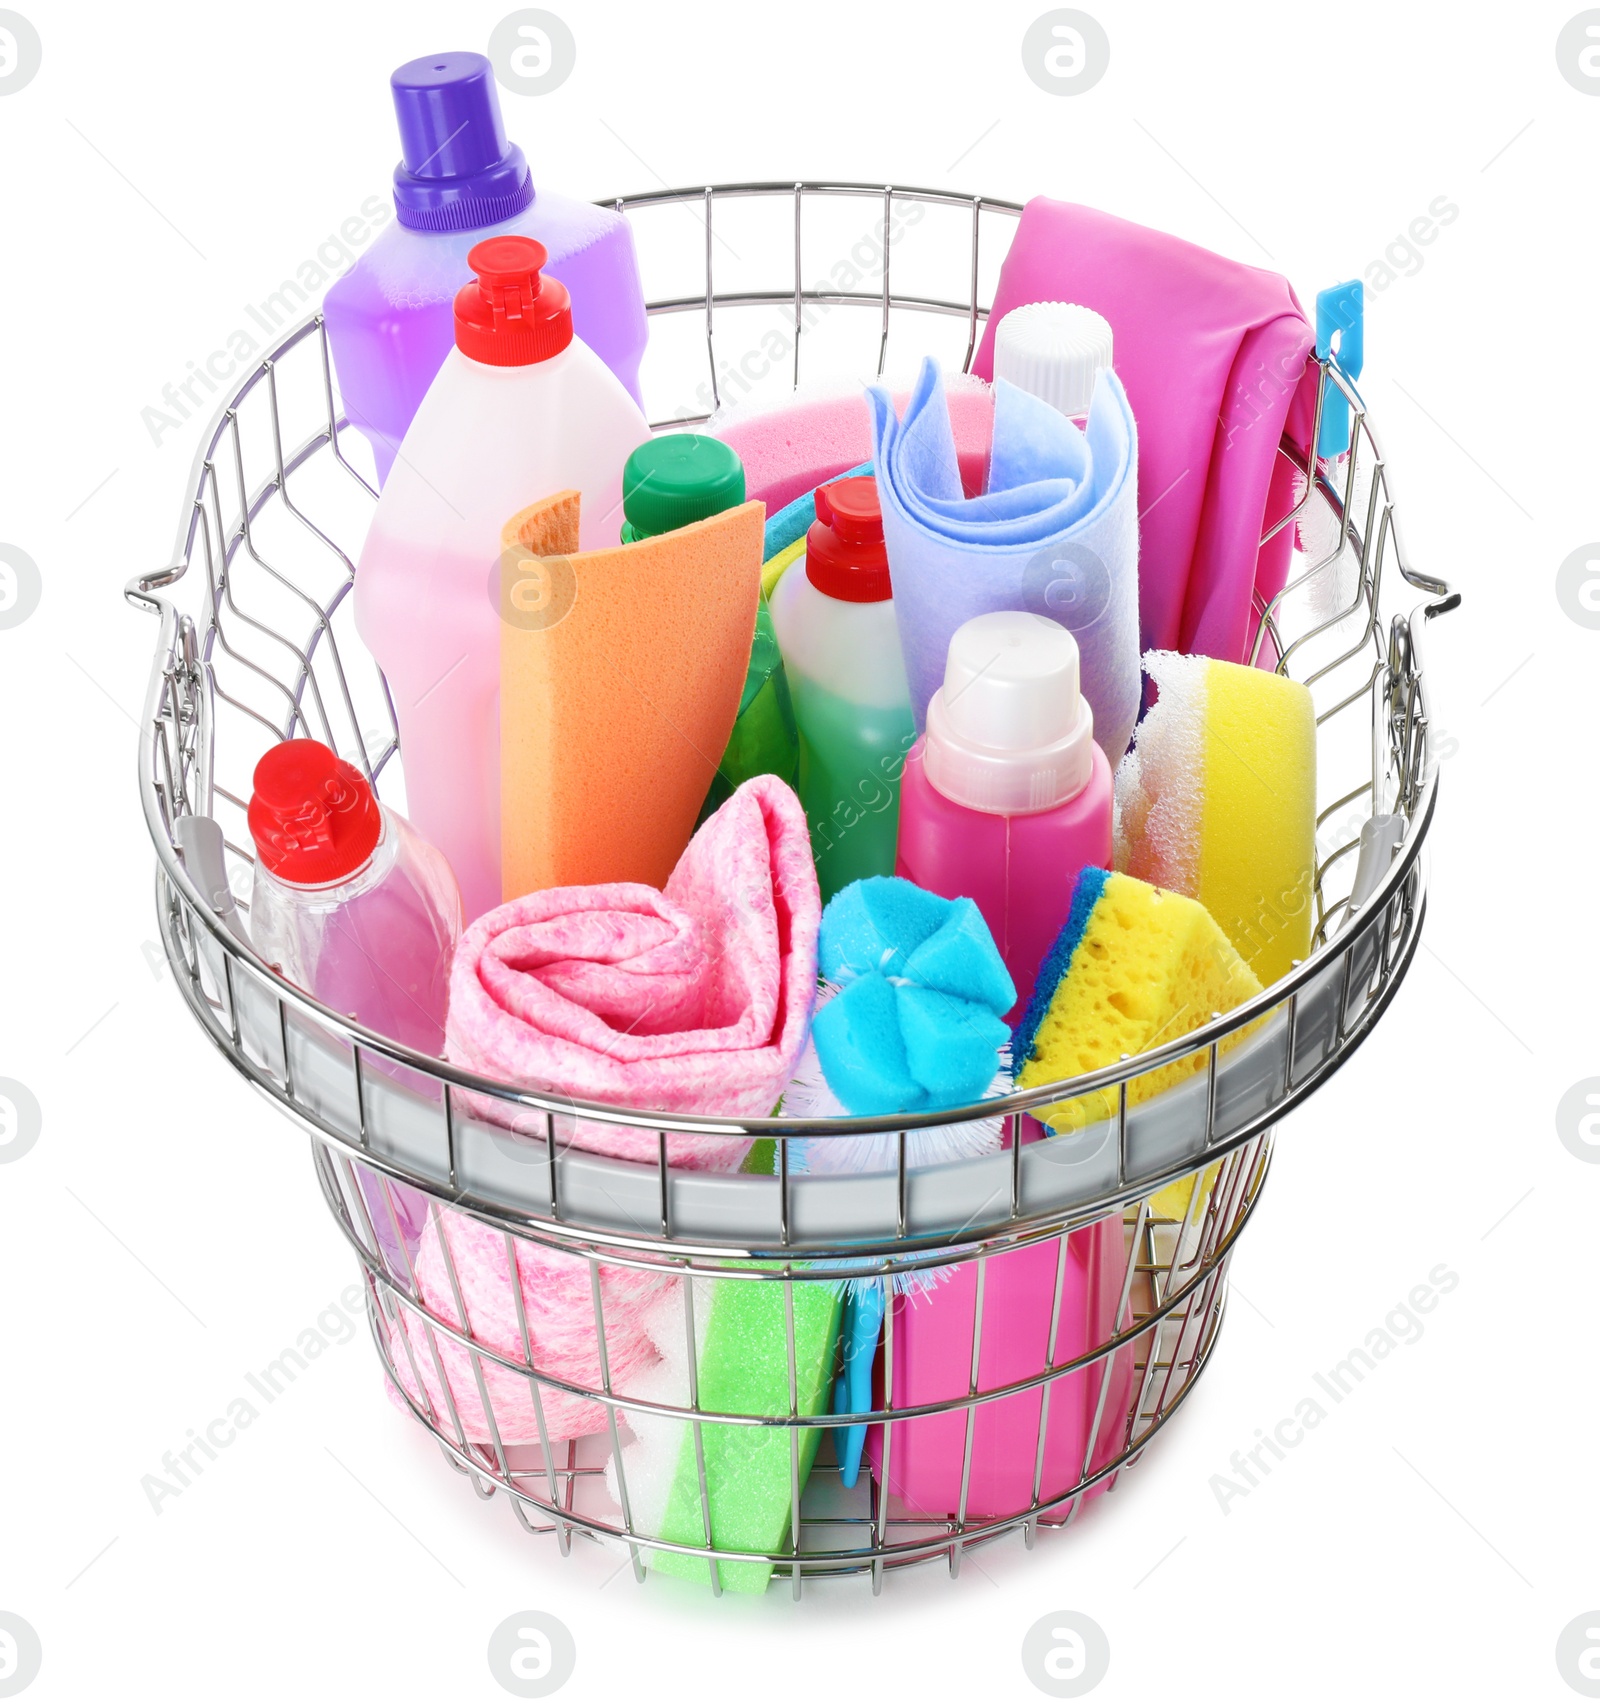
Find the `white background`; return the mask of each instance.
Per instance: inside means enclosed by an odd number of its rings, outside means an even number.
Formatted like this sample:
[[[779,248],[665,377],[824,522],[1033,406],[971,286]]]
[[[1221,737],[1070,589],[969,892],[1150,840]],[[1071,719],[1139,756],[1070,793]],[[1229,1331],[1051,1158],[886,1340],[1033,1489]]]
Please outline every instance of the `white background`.
[[[38,1629],[45,1665],[27,1700],[500,1702],[484,1656],[490,1630],[521,1608],[556,1614],[577,1639],[571,1702],[1035,1701],[1018,1648],[1044,1613],[1081,1610],[1109,1633],[1112,1661],[1099,1702],[1569,1701],[1553,1659],[1562,1627],[1600,1602],[1595,1461],[1594,1240],[1600,1173],[1561,1146],[1553,1117],[1562,1092],[1600,1069],[1593,990],[1595,632],[1568,619],[1554,593],[1561,560],[1598,535],[1593,189],[1600,106],[1557,74],[1555,38],[1573,9],[1092,2],[1113,47],[1109,74],[1080,97],[1049,96],[1024,77],[1018,45],[1041,5],[604,5],[558,0],[579,44],[575,75],[548,97],[501,96],[539,182],[582,196],[735,178],[847,177],[1086,201],[1287,274],[1301,295],[1362,271],[1441,194],[1461,213],[1369,307],[1365,390],[1396,474],[1412,560],[1466,597],[1432,632],[1435,700],[1446,752],[1425,945],[1380,1032],[1331,1086],[1286,1124],[1213,1366],[1190,1405],[1138,1468],[1069,1535],[981,1551],[953,1584],[938,1566],[891,1578],[877,1602],[860,1583],[754,1602],[632,1577],[592,1545],[565,1561],[471,1491],[385,1397],[365,1329],[333,1348],[158,1517],[140,1484],[355,1279],[353,1261],[319,1199],[304,1138],[246,1090],[190,1023],[155,948],[151,853],[135,798],[135,724],[156,626],[121,600],[125,578],[167,562],[201,420],[153,442],[140,414],[389,177],[397,152],[385,78],[405,58],[485,42],[504,5],[143,6],[25,3],[45,49],[38,78],[0,103],[4,222],[0,535],[38,562],[45,594],[32,620],[0,635],[5,767],[2,1075],[25,1082],[44,1109],[41,1141],[0,1173],[0,1604]],[[1441,1262],[1461,1281],[1404,1347],[1226,1515],[1209,1483]]]

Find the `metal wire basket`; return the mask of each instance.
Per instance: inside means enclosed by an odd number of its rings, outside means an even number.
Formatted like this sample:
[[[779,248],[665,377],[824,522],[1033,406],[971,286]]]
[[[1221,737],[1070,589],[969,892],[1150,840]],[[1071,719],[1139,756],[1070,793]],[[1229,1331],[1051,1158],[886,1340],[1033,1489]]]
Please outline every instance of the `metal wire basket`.
[[[483,1498],[503,1491],[521,1524],[568,1547],[574,1533],[625,1550],[633,1564],[725,1580],[865,1573],[944,1556],[953,1575],[971,1546],[1069,1522],[1180,1408],[1216,1345],[1232,1251],[1262,1192],[1276,1122],[1333,1074],[1375,1026],[1412,960],[1424,916],[1422,849],[1436,800],[1420,630],[1455,598],[1406,563],[1383,458],[1356,388],[1330,358],[1322,391],[1353,409],[1349,457],[1309,468],[1286,440],[1303,496],[1267,530],[1298,529],[1286,591],[1259,611],[1257,642],[1314,692],[1319,727],[1319,854],[1314,951],[1276,986],[1234,1012],[1115,1067],[961,1112],[838,1122],[660,1117],[521,1090],[412,1052],[321,1006],[264,965],[247,943],[249,776],[266,746],[299,734],[327,741],[392,795],[398,742],[385,684],[355,638],[347,598],[375,492],[339,404],[320,316],[289,330],[225,402],[197,457],[171,566],[131,582],[127,596],[161,620],[141,735],[140,790],[158,856],[157,905],[166,954],[194,1018],[242,1076],[309,1134],[325,1199],[362,1263],[373,1335],[396,1394]],[[1020,208],[985,198],[862,184],[770,183],[666,191],[614,201],[634,224],[658,348],[672,325],[704,328],[685,347],[710,370],[694,420],[758,368],[798,386],[825,317],[862,329],[881,375],[893,349],[948,345],[950,365],[969,365],[986,312],[983,283]],[[806,1319],[819,1287],[836,1297],[845,1284],[893,1286],[874,1403],[839,1416],[807,1402]],[[723,1288],[764,1309],[788,1379],[779,1403],[719,1407],[699,1391],[706,1314]],[[935,1268],[963,1298],[970,1353],[958,1391],[910,1399],[896,1389],[916,1280]],[[779,1453],[783,1533],[764,1546],[729,1544],[718,1512],[717,1468],[756,1450]],[[1043,1317],[1037,1367],[995,1379],[983,1356],[985,1299],[1027,1264]],[[664,1397],[619,1368],[621,1320],[644,1293],[682,1322],[683,1388]],[[553,1367],[512,1276],[532,1268],[576,1296],[593,1368]],[[651,1517],[633,1469],[635,1439],[655,1427],[693,1454],[688,1518]],[[961,1482],[942,1510],[918,1509],[894,1463],[919,1428],[956,1430]],[[773,1141],[773,1173],[712,1174],[675,1167],[667,1143],[682,1133]],[[917,1130],[981,1114],[1005,1119],[1007,1148],[969,1161],[917,1167]],[[1022,1399],[1032,1432],[1009,1497],[977,1496],[988,1417]],[[791,1142],[884,1133],[894,1165],[862,1176],[790,1168]],[[830,252],[817,220],[874,218],[880,276],[867,288],[856,261],[806,285],[805,259]],[[481,1318],[481,1275],[463,1277],[446,1223],[505,1264],[513,1327]],[[573,1142],[579,1120],[654,1138],[655,1164],[621,1161]],[[880,1429],[872,1464],[846,1489],[825,1425]],[[1094,1100],[1080,1131],[1029,1141],[1028,1111],[1070,1097]],[[894,234],[925,219],[953,286],[920,274]],[[727,360],[737,311],[758,317],[762,362]],[[1092,1249],[1101,1299],[1087,1328],[1069,1278]],[[779,227],[750,262],[728,234],[741,212]],[[1195,1071],[1158,1097],[1137,1096],[1140,1077],[1187,1059]],[[1051,1432],[1069,1410],[1076,1421],[1067,1465]],[[436,1272],[419,1278],[417,1205]],[[583,1435],[551,1427],[554,1413],[587,1419]],[[646,229],[656,215],[675,222],[659,245]],[[652,403],[671,394],[646,372]]]

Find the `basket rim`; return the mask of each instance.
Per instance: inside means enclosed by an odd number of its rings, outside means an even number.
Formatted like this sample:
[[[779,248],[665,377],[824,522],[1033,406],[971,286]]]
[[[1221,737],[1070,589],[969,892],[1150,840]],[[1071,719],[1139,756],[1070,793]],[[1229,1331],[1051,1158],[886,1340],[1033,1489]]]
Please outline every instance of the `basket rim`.
[[[241,964],[278,999],[368,1057],[393,1063],[464,1092],[490,1097],[502,1104],[565,1118],[589,1119],[654,1133],[794,1139],[905,1133],[1016,1114],[1115,1087],[1222,1042],[1292,1000],[1351,949],[1375,918],[1386,909],[1416,863],[1435,811],[1437,774],[1430,772],[1416,814],[1408,820],[1406,837],[1383,880],[1320,949],[1256,997],[1169,1042],[1088,1073],[1009,1093],[1005,1096],[946,1109],[876,1116],[750,1118],[644,1110],[527,1089],[488,1077],[442,1058],[424,1055],[329,1008],[287,980],[230,932],[188,873],[176,844],[165,834],[153,796],[146,806],[146,818],[164,878],[178,888],[222,954]]]

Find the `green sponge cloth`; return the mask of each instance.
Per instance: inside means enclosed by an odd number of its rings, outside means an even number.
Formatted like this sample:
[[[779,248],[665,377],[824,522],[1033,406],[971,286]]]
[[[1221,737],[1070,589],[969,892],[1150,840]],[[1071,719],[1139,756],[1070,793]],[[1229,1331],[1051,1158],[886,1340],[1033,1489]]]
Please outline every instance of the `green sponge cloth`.
[[[681,1285],[692,1285],[697,1347],[697,1410],[780,1419],[791,1415],[784,1284],[778,1280],[722,1280],[698,1276],[671,1289],[647,1325],[663,1361],[632,1385],[638,1398],[684,1406],[690,1403],[687,1333]],[[792,1430],[759,1425],[706,1423],[701,1430],[713,1547],[780,1553],[790,1545]],[[624,1448],[624,1467],[634,1531],[691,1546],[706,1545],[693,1426],[683,1420],[634,1410],[624,1414],[636,1441]],[[797,1405],[800,1413],[818,1417],[829,1411],[843,1290],[835,1283],[796,1281],[793,1286]],[[765,1591],[773,1569],[766,1561],[718,1561],[721,1587],[748,1594]],[[642,1548],[647,1567],[709,1584],[705,1557]],[[815,1458],[822,1430],[799,1430],[799,1478],[803,1489]]]
[[[1262,986],[1202,905],[1186,896],[1155,888],[1132,877],[1087,867],[1077,879],[1067,921],[1041,968],[1034,992],[1013,1037],[1020,1090],[1098,1069],[1178,1037],[1259,993]],[[1116,1113],[1114,1089],[1051,1105],[1034,1113],[1055,1131],[1075,1131]],[[1146,1101],[1205,1065],[1205,1052],[1199,1052],[1135,1079],[1129,1086],[1129,1104]]]

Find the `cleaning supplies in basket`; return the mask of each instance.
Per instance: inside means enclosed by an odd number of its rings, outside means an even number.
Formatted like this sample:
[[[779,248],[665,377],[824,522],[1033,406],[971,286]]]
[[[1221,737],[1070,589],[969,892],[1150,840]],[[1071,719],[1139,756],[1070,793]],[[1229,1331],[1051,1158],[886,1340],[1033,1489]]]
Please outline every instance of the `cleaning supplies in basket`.
[[[1257,621],[1256,595],[1267,602],[1283,587],[1293,531],[1282,527],[1263,545],[1264,526],[1290,509],[1295,465],[1278,451],[1285,431],[1307,459],[1317,384],[1311,327],[1286,279],[1097,210],[1037,196],[1026,205],[1001,268],[992,310],[971,368],[990,378],[999,328],[1018,305],[1061,298],[1096,309],[1114,329],[1117,372],[1139,427],[1138,509],[1141,540],[1141,645],[1242,661]]]
[[[450,1060],[514,1085],[653,1111],[759,1117],[770,1115],[800,1056],[814,995],[819,899],[802,810],[793,792],[776,778],[758,777],[744,784],[694,836],[662,891],[635,883],[540,890],[489,912],[468,928],[458,948],[452,978],[447,1048]],[[659,1154],[655,1133],[566,1116],[557,1119],[565,1143],[654,1164]],[[688,1168],[735,1168],[750,1144],[740,1136],[674,1134],[668,1138],[668,1162]],[[543,1137],[546,1117],[463,1092],[458,1102],[488,1120]]]
[[[759,603],[762,506],[753,502],[638,542],[571,554],[552,526],[557,514],[549,499],[513,515],[502,530],[499,663],[500,873],[505,900],[542,888],[629,882],[664,885],[692,833],[742,704]]]
[[[467,251],[488,236],[516,234],[542,243],[551,269],[571,294],[576,334],[614,373],[637,402],[639,363],[647,341],[647,323],[630,226],[615,210],[575,201],[535,186],[522,150],[506,140],[490,61],[478,53],[448,52],[414,60],[393,72],[391,86],[404,157],[393,176],[396,219],[328,290],[323,306],[329,345],[348,417],[371,445],[383,485],[411,421],[453,344],[452,302],[468,270]]]
[[[1119,819],[1118,869],[1202,902],[1264,986],[1272,984],[1309,952],[1315,912],[1316,715],[1310,692],[1301,682],[1260,669],[1166,652],[1151,652],[1144,665],[1159,694],[1115,780]]]
[[[745,499],[744,471],[735,452],[718,440],[701,434],[661,434],[635,449],[623,470],[624,543],[665,534],[741,505]],[[753,641],[736,717],[700,812],[701,821],[717,809],[741,783],[756,775],[771,774],[794,786],[799,774],[798,736],[782,657],[764,594],[758,598]]]
[[[247,818],[258,856],[250,910],[250,934],[258,955],[327,1006],[424,1055],[438,1055],[444,1036],[451,964],[462,926],[460,894],[447,863],[402,817],[379,803],[363,774],[318,741],[303,739],[277,744],[256,764]],[[404,1275],[405,1254],[416,1250],[427,1200],[401,1182],[385,1182],[359,1162],[355,1171],[378,1244],[392,1276]]]
[[[1079,691],[1078,650],[1072,634],[1048,618],[1021,612],[996,612],[972,618],[955,630],[942,683],[929,701],[925,734],[909,755],[902,781],[897,872],[938,896],[972,896],[988,924],[1021,999],[1032,989],[1032,979],[1065,914],[1078,870],[1109,861],[1112,845],[1112,789],[1109,765],[1094,739],[1091,709]]]
[[[893,872],[900,778],[914,734],[906,677],[901,659],[876,483],[867,475],[819,486],[814,496],[816,519],[807,534],[804,557],[773,591],[772,619],[789,674],[800,738],[799,793],[808,817],[823,903],[856,879]]]
[[[574,333],[571,303],[564,285],[541,272],[547,253],[530,238],[503,235],[478,243],[467,257],[478,278],[455,296],[455,344],[420,405],[374,515],[354,579],[357,630],[385,673],[399,725],[410,814],[419,829],[451,861],[470,920],[501,900],[499,689],[502,615],[497,596],[502,527],[533,495],[575,489],[583,498],[581,545],[609,544],[617,537],[622,463],[649,428],[622,384]],[[560,609],[547,604],[521,616],[534,623],[559,623]]]
[[[1084,432],[1048,404],[1000,380],[995,387],[994,429],[987,488],[979,497],[964,498],[939,368],[929,358],[899,420],[885,390],[873,387],[874,451],[902,648],[919,728],[942,677],[952,635],[968,619],[988,612],[1026,610],[1060,621],[1078,640],[1084,694],[1093,709],[1095,736],[1113,767],[1125,750],[1139,711],[1139,519],[1135,505],[1139,436],[1117,375],[1100,371]]]
[[[828,1281],[791,1278],[766,1263],[728,1264],[724,1273],[675,1282],[644,1319],[660,1359],[632,1384],[633,1397],[661,1404],[749,1418],[751,1422],[691,1424],[681,1417],[623,1407],[633,1441],[622,1448],[622,1479],[613,1460],[607,1467],[608,1489],[620,1501],[624,1479],[633,1531],[683,1545],[765,1554],[782,1552],[791,1542],[793,1507],[808,1480],[821,1436],[819,1427],[775,1428],[770,1421],[825,1413],[839,1330],[842,1288]],[[718,1560],[719,1587],[745,1593],[761,1593],[772,1575],[769,1560]],[[699,1555],[644,1549],[644,1564],[668,1574],[710,1581],[710,1564]]]

